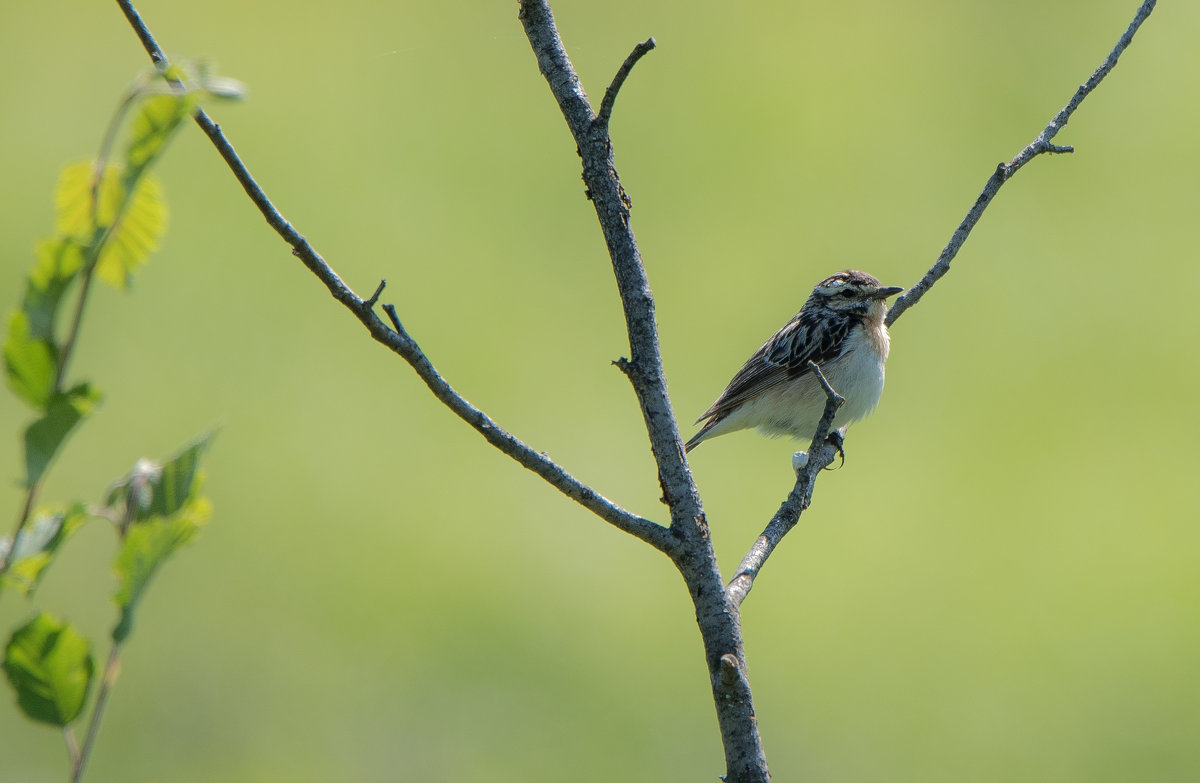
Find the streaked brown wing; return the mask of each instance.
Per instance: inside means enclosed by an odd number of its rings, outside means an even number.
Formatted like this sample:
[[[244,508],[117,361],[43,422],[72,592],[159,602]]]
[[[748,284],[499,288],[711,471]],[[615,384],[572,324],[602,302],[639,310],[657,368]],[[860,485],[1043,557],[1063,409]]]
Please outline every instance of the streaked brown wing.
[[[821,365],[838,356],[853,321],[853,317],[834,313],[801,311],[754,354],[734,377],[717,400],[696,422],[720,418],[741,404],[786,381],[809,372],[808,361],[814,361]]]

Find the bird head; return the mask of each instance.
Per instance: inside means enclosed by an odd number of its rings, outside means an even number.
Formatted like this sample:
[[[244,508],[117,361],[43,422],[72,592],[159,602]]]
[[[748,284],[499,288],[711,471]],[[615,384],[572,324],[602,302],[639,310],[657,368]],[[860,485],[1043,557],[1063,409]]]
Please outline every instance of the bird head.
[[[882,312],[885,306],[883,302],[889,297],[901,292],[904,288],[893,286],[882,286],[875,277],[857,270],[844,270],[833,275],[816,284],[804,308],[815,307],[822,309],[865,316],[876,310]]]

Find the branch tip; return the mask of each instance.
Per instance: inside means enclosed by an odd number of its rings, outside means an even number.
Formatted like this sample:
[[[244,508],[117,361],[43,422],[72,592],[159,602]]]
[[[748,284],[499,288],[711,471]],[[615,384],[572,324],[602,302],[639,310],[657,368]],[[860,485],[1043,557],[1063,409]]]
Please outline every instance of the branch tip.
[[[1051,141],[1067,124],[1078,107],[1113,69],[1137,32],[1156,6],[1156,0],[1143,0],[1128,28],[1102,63],[1085,82],[1081,84],[1067,103],[1029,144],[1009,162],[999,164],[984,186],[983,190],[955,230],[934,264],[925,274],[919,283],[911,288],[893,304],[886,317],[885,324],[890,327],[906,311],[918,302],[930,288],[948,272],[951,264],[989,204],[1001,187],[1029,162],[1042,153],[1061,154],[1074,152],[1071,145],[1055,145]]]
[[[387,283],[386,279],[382,278],[371,297],[363,302],[363,306],[364,310],[372,310],[382,293]]]
[[[634,66],[643,56],[656,47],[656,40],[651,36],[645,41],[637,44],[622,64],[606,91],[601,103],[600,109],[594,121],[596,125],[606,132],[609,124],[617,95]]]
[[[382,304],[383,309],[391,322],[396,333],[401,334],[405,333],[402,325],[398,317],[394,304]]]

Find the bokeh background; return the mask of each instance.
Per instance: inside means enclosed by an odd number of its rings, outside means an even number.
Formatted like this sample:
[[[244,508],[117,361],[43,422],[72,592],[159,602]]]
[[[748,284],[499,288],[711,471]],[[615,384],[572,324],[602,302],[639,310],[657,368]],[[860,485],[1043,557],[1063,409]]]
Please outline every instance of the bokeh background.
[[[104,409],[75,435],[51,473],[44,500],[95,499],[140,456],[162,456],[211,425],[222,427],[208,462],[214,520],[157,578],[141,610],[87,778],[92,781],[711,781],[724,770],[699,640],[682,582],[659,554],[597,521],[491,448],[432,399],[408,367],[375,344],[270,232],[199,131],[187,126],[157,170],[173,212],[166,242],[128,294],[97,290],[73,370],[105,390]],[[1078,152],[1035,161],[1004,188],[948,275],[894,330],[887,391],[877,413],[850,433],[846,467],[822,476],[813,508],[776,554],[745,607],[745,633],[765,746],[777,781],[1179,781],[1200,779],[1200,536],[1197,201],[1200,5],[1164,2],[1110,77],[1058,138]],[[849,266],[910,286],[932,262],[996,165],[1025,146],[1099,63],[1133,16],[1136,0],[698,3],[556,1],[560,31],[594,101],[637,40],[658,39],[621,93],[613,127],[617,160],[656,297],[672,400],[685,423],[706,408],[747,355],[797,310],[815,280]],[[634,396],[610,361],[628,352],[614,283],[572,145],[509,2],[145,2],[139,7],[170,56],[209,56],[251,88],[248,102],[211,109],[264,187],[346,280],[365,296],[381,276],[406,325],[454,386],[515,433],[627,508],[665,520]],[[93,154],[119,93],[148,60],[114,3],[8,3],[0,27],[0,301],[15,306],[35,242],[52,230],[51,190],[61,165]],[[740,433],[704,445],[691,459],[726,574],[790,489],[793,444]],[[103,641],[112,623],[109,531],[96,523],[81,532],[35,599]],[[0,708],[0,781],[64,780],[62,737]],[[18,438],[29,415],[8,394],[0,398],[4,519],[20,508]],[[33,607],[5,594],[0,611],[6,635]]]

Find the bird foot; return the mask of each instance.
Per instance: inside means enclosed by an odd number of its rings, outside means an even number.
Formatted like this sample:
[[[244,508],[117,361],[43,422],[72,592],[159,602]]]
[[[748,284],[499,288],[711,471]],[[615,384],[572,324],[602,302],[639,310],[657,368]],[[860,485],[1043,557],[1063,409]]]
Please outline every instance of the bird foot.
[[[845,460],[844,442],[845,436],[845,428],[840,428],[830,432],[827,438],[827,442],[834,447],[840,459],[840,463],[838,468],[844,466]],[[837,469],[826,465],[827,470]]]

